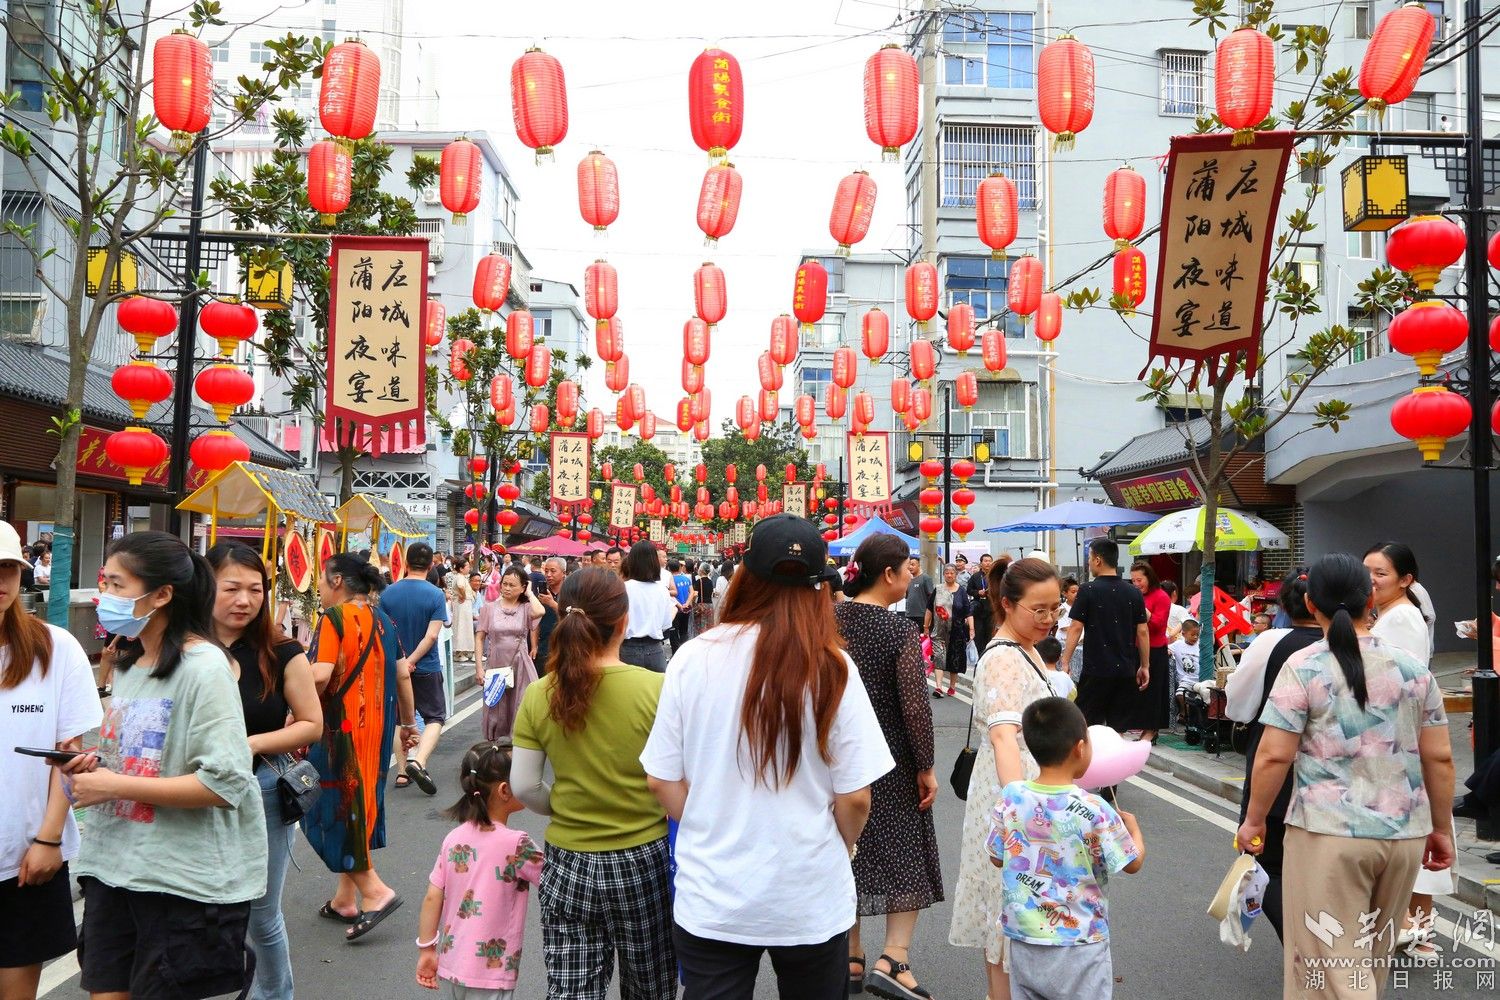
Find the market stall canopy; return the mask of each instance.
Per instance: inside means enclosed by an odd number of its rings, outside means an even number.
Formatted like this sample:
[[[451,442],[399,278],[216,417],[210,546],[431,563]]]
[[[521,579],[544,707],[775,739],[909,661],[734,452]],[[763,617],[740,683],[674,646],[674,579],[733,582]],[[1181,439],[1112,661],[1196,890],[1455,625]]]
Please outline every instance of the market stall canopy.
[[[336,511],[337,518],[346,532],[362,533],[378,523],[383,529],[403,538],[417,538],[428,536],[407,509],[386,499],[366,494],[355,494]]]
[[[1181,554],[1199,548],[1204,528],[1205,507],[1196,507],[1166,515],[1144,530],[1130,545],[1131,555]],[[1262,549],[1286,550],[1291,546],[1288,536],[1270,523],[1256,516],[1227,508],[1219,508],[1216,518],[1216,549],[1222,552],[1252,551]]]
[[[828,549],[831,556],[851,556],[865,539],[875,534],[890,534],[907,542],[911,555],[919,555],[920,543],[917,538],[902,533],[879,517],[875,515],[850,534],[829,543]]]
[[[273,520],[284,515],[320,523],[333,523],[338,517],[318,491],[312,479],[298,473],[276,469],[248,462],[235,462],[215,474],[178,504],[178,509],[211,516],[216,521],[220,518],[240,519],[253,517],[269,511]]]
[[[560,534],[508,547],[506,551],[511,554],[530,555],[548,555],[569,557],[583,555],[591,546],[571,538],[564,537]],[[596,543],[592,548],[597,550],[599,547]]]
[[[1018,517],[985,530],[989,532],[1040,532],[1058,530],[1078,530],[1096,527],[1109,527],[1150,524],[1158,520],[1157,515],[1085,500],[1073,500]]]

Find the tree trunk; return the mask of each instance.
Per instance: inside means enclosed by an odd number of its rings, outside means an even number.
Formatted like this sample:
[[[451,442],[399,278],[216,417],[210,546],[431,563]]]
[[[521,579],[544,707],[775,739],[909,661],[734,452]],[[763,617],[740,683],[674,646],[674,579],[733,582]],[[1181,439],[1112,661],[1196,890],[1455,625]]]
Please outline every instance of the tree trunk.
[[[340,468],[340,477],[339,500],[340,505],[348,502],[354,496],[354,466],[359,454],[358,449],[342,448],[337,452]]]

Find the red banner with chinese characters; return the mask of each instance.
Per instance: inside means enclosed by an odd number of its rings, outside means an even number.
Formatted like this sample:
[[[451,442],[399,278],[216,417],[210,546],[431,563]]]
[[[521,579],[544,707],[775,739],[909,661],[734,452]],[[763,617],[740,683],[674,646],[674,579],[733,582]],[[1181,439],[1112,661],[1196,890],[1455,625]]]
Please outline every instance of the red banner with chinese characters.
[[[1121,505],[1147,513],[1164,513],[1204,504],[1205,492],[1194,470],[1187,465],[1162,472],[1104,483],[1107,491],[1113,494],[1112,499]]]
[[[368,442],[372,455],[378,455],[391,434],[403,448],[425,442],[425,349],[423,320],[427,281],[428,241],[420,237],[334,236],[331,247],[327,361],[327,419],[334,439],[344,448]]]
[[[1250,145],[1234,146],[1231,134],[1179,136],[1171,140],[1159,236],[1160,252],[1149,359],[1193,365],[1187,381],[1194,385],[1205,366],[1212,382],[1244,360],[1247,376],[1254,375],[1259,356],[1267,274],[1274,242],[1279,203],[1294,136],[1289,132],[1256,132]]]
[[[127,483],[128,479],[125,470],[110,460],[105,451],[105,440],[114,432],[86,425],[81,428],[77,469],[80,475],[113,480]],[[143,478],[143,485],[164,490],[168,487],[168,474],[171,461],[170,457],[147,472]],[[185,489],[189,492],[198,488],[207,480],[209,474],[195,465],[190,465],[187,472]]]

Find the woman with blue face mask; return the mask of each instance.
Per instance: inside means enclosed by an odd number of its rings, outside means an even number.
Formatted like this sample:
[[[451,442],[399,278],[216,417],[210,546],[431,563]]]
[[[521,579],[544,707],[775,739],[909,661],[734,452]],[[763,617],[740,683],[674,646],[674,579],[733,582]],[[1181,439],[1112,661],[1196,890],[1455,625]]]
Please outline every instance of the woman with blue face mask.
[[[80,985],[92,994],[158,995],[168,983],[173,996],[200,998],[240,992],[248,982],[245,938],[252,903],[266,891],[267,843],[260,789],[253,773],[239,689],[224,651],[211,640],[215,580],[209,564],[174,536],[161,532],[136,532],[111,544],[102,574],[98,612],[101,627],[119,637],[113,697],[100,728],[99,747],[63,766],[76,807],[85,808],[83,845],[76,866],[84,896]]]

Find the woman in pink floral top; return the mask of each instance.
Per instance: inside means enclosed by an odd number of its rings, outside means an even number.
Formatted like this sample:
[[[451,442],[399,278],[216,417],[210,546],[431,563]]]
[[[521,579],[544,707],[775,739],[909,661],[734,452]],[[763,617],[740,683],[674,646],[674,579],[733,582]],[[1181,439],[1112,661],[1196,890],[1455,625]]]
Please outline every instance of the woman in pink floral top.
[[[1425,665],[1405,651],[1369,635],[1364,625],[1371,598],[1370,574],[1354,556],[1338,552],[1321,558],[1308,573],[1308,604],[1326,638],[1292,655],[1283,666],[1260,720],[1266,726],[1254,764],[1251,799],[1236,843],[1253,855],[1264,849],[1265,817],[1289,767],[1294,765],[1294,787],[1286,818],[1284,877],[1284,997],[1378,997],[1418,870],[1447,868],[1453,861],[1451,806],[1455,772],[1440,689]],[[1334,968],[1369,970],[1351,990],[1348,976],[1316,975],[1317,970]],[[1346,932],[1331,933],[1336,921]]]

